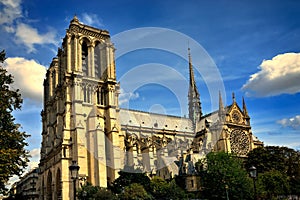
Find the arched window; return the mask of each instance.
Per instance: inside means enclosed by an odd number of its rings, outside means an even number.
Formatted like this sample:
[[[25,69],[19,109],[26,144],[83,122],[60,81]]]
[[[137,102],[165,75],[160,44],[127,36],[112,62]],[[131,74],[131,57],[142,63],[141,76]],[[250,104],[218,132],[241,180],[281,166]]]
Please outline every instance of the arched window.
[[[101,88],[101,95],[100,104],[102,105],[106,105],[106,92],[104,88]]]
[[[83,94],[84,100],[83,98],[84,102],[87,102],[87,87],[85,84],[83,87]]]
[[[46,192],[47,198],[45,199],[49,200],[52,200],[52,174],[50,170],[48,173],[47,179]]]
[[[87,98],[87,103],[91,103],[91,88],[89,85],[87,88],[87,94],[86,92]]]
[[[102,74],[101,67],[101,47],[100,42],[97,42],[94,49],[94,61],[95,73],[95,77],[97,78],[101,78],[101,72]]]
[[[52,75],[52,83],[53,93],[55,91],[56,83],[56,70],[53,70]]]
[[[75,35],[72,35],[71,40],[71,46],[70,53],[71,51],[71,56],[72,60],[71,58],[71,64],[73,70],[75,66],[75,47],[76,49],[75,40]]]
[[[57,198],[55,199],[62,199],[62,186],[61,173],[60,169],[57,170],[56,179],[56,192]]]
[[[82,68],[83,76],[88,76],[88,66],[89,68],[88,63],[89,63],[88,56],[88,49],[87,42],[85,41],[83,41],[82,46]]]
[[[99,88],[98,87],[96,92],[97,94],[97,104],[100,105],[101,103],[101,89]]]

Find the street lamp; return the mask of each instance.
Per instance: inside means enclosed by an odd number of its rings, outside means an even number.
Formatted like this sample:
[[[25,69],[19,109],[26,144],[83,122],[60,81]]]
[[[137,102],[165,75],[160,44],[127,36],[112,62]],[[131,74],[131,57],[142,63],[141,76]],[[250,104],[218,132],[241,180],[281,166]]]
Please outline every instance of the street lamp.
[[[80,168],[77,164],[77,162],[76,161],[72,161],[72,165],[68,167],[70,168],[69,169],[71,173],[71,179],[73,179],[73,188],[74,196],[74,200],[76,200],[76,179],[78,179],[78,172]]]
[[[257,174],[257,170],[255,166],[251,166],[249,169],[249,173],[251,178],[253,179],[254,189],[254,200],[258,199],[257,198],[256,189],[256,182]]]

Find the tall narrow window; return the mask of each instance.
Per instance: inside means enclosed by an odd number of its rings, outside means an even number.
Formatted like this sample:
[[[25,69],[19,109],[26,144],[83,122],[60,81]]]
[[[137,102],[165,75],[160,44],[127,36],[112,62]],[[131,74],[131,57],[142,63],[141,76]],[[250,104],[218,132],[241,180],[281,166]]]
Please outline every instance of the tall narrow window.
[[[101,88],[101,100],[100,101],[101,105],[106,105],[106,102],[105,97],[106,99],[105,94],[105,89],[103,88]]]
[[[88,101],[87,100],[87,86],[85,86],[87,85],[83,86],[83,92],[84,102]]]
[[[76,68],[75,65],[75,47],[76,49],[75,45],[76,47],[75,42],[75,36],[74,34],[71,38],[71,50],[70,48],[71,54],[71,59],[72,57],[71,62],[71,66],[74,71],[74,68]]]
[[[53,96],[55,92],[56,82],[56,72],[55,69],[52,73],[52,90],[53,94],[52,92]]]
[[[101,62],[100,57],[101,59],[100,50],[100,44],[101,43],[97,42],[94,49],[94,61],[95,73],[95,77],[97,78],[101,78]]]
[[[97,104],[100,105],[101,103],[101,91],[99,87],[97,90]]]
[[[82,47],[82,68],[83,76],[88,76],[88,47],[86,42],[84,41],[83,40]]]
[[[91,88],[89,87],[87,87],[87,103],[91,103]]]

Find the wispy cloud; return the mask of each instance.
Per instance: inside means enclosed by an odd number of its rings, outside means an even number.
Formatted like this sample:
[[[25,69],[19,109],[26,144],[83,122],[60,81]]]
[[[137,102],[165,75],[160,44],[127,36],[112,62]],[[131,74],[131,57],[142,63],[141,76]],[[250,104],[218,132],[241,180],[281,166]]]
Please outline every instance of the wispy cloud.
[[[52,44],[57,46],[56,33],[54,29],[44,34],[40,34],[36,28],[34,28],[27,24],[21,23],[17,25],[15,34],[18,43],[23,44],[28,48],[28,53],[33,52],[37,50],[34,48],[34,45],[39,44],[39,45],[46,44]]]
[[[39,30],[28,23],[20,22],[24,21],[28,22],[33,20],[25,18],[22,11],[22,5],[21,7],[22,1],[20,0],[4,0],[0,2],[3,6],[0,6],[0,23],[4,31],[15,36],[15,40],[16,44],[23,45],[27,48],[27,53],[31,53],[36,51],[35,46],[36,45],[51,44],[58,46],[56,32],[54,29],[46,30],[48,31],[42,34]]]
[[[5,61],[5,67],[9,73],[13,75],[15,83],[14,81],[13,87],[16,88],[20,89],[23,98],[27,98],[34,101],[35,102],[42,103],[43,93],[43,80],[45,76],[46,72],[46,67],[42,65],[41,65],[34,60],[28,60],[24,58],[20,57],[10,57],[12,58],[7,58]]]
[[[0,13],[0,25],[8,25],[12,23],[16,19],[22,17],[22,11],[21,4],[21,0],[2,0],[0,3],[1,4],[3,5],[3,8],[1,12]]]
[[[281,54],[274,57],[270,60],[264,60],[259,67],[260,71],[256,73],[251,75],[247,83],[243,85],[242,89],[246,91],[248,96],[255,96],[259,97],[270,96],[274,96],[282,94],[294,94],[300,92],[300,53],[284,53],[286,54]]]
[[[121,106],[127,103],[131,100],[138,99],[139,97],[139,93],[135,92],[128,92],[126,93],[121,87],[120,91],[119,100],[119,105]]]
[[[79,17],[80,21],[82,21],[82,23],[92,26],[103,27],[104,25],[103,26],[103,21],[100,17],[99,18],[97,14],[87,13],[82,13]]]
[[[294,129],[300,129],[300,115],[297,115],[291,118],[285,118],[277,121],[277,123],[284,127],[288,127]]]

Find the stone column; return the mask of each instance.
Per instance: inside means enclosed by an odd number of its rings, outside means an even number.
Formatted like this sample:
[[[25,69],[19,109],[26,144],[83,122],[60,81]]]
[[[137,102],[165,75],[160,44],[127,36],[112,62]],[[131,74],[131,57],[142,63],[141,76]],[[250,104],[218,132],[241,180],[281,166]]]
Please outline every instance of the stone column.
[[[102,127],[101,127],[99,123],[98,126],[96,128],[96,133],[97,149],[96,154],[97,154],[96,158],[97,158],[98,171],[99,179],[99,186],[102,187],[107,187],[107,179],[106,160],[105,147],[105,143],[106,137]]]
[[[74,59],[73,57],[74,61],[74,71],[80,71],[78,70],[81,68],[81,64],[82,63],[78,63],[78,60],[82,61],[81,60],[81,45],[78,45],[79,41],[78,40],[79,36],[77,34],[74,38]],[[79,65],[80,67],[79,69],[79,67]]]
[[[89,72],[88,76],[95,77],[95,71],[94,66],[95,68],[94,61],[94,45],[92,44],[88,46],[89,55],[88,53],[89,58],[88,69],[88,74]]]
[[[66,39],[67,43],[67,72],[71,72],[71,39],[69,34],[67,34],[67,41]]]

